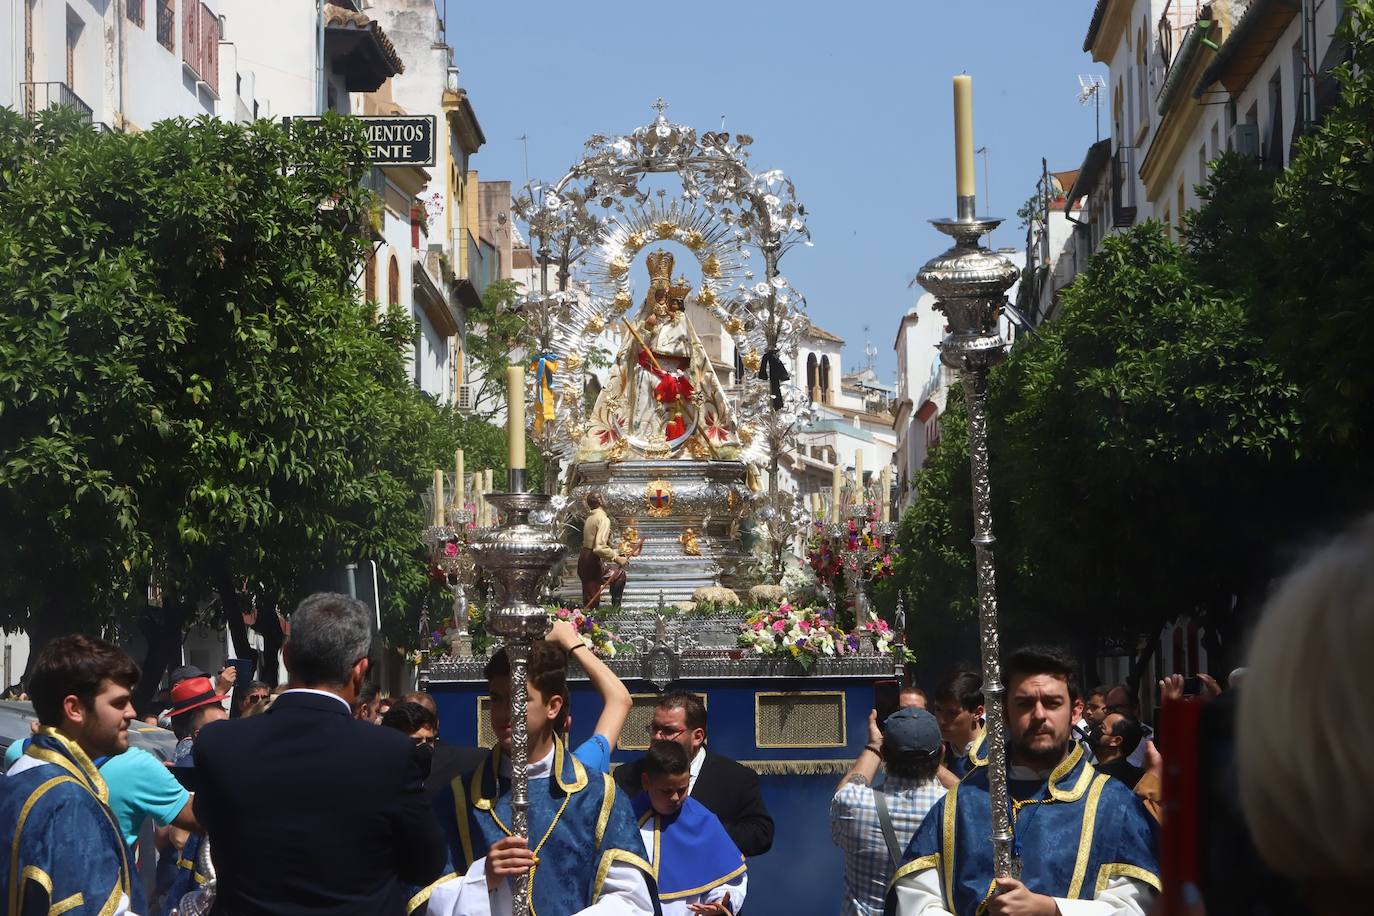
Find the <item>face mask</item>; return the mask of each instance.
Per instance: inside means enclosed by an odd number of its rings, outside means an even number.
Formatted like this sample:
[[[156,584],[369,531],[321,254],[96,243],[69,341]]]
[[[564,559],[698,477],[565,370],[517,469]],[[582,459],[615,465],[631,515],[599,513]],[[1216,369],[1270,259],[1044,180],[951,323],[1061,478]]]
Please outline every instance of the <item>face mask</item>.
[[[417,745],[415,749],[415,757],[421,768],[423,775],[427,779],[431,772],[434,753],[434,747],[431,743],[430,744]]]
[[[1104,737],[1102,726],[1094,725],[1087,731],[1087,741],[1090,747],[1099,751],[1102,747],[1102,741]]]

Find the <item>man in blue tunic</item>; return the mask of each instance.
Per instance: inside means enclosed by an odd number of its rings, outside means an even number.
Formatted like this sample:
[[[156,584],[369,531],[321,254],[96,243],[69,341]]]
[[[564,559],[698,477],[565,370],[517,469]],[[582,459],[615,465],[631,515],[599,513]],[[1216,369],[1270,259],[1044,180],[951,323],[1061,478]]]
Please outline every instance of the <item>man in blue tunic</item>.
[[[1009,916],[1087,916],[1142,915],[1158,890],[1155,825],[1140,801],[1124,783],[1095,771],[1071,737],[1070,682],[1074,675],[1074,663],[1057,648],[1026,648],[1013,653],[1002,663],[1007,689],[1009,780],[1015,853],[1022,863],[1021,879],[993,878],[990,809],[986,766],[976,767],[931,810],[908,847],[904,862],[894,875],[885,912],[899,916],[937,916],[941,914]]]
[[[51,641],[39,655],[31,675],[29,692],[41,727],[24,754],[0,781],[0,829],[12,840],[8,867],[0,870],[0,897],[10,902],[8,912],[22,916],[72,911],[120,915],[129,911],[132,889],[128,856],[116,818],[108,806],[108,791],[96,763],[128,748],[128,723],[135,717],[131,691],[139,676],[138,666],[122,650],[101,641],[76,634]]]
[[[529,798],[529,839],[511,835],[510,761],[512,739],[509,661],[503,649],[495,654],[484,669],[491,696],[490,723],[499,741],[475,770],[458,776],[434,798],[434,809],[447,838],[456,880],[442,881],[426,889],[412,901],[412,911],[424,902],[430,916],[502,916],[512,911],[511,878],[528,872],[532,912],[540,914],[587,914],[593,916],[646,916],[659,913],[653,877],[629,802],[608,775],[589,772],[569,751],[558,735],[567,704],[566,651],[542,641],[532,648],[528,669]]]

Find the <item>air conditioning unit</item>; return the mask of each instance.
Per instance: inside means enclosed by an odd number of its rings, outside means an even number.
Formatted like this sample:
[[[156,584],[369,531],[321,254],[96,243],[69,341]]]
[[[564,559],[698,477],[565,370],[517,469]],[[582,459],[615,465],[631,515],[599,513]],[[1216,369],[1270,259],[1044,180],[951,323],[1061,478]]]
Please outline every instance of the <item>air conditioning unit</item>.
[[[475,386],[470,384],[460,384],[457,389],[456,404],[456,409],[459,414],[463,415],[467,415],[472,412],[474,402],[477,392],[474,390]]]
[[[1258,128],[1255,124],[1239,123],[1232,128],[1231,149],[1239,155],[1259,160],[1261,154]]]

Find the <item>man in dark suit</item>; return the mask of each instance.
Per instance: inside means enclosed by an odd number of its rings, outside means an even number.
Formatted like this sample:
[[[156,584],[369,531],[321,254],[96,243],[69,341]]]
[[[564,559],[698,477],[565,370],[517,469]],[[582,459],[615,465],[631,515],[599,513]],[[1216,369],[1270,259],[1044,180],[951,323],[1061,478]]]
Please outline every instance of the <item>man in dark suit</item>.
[[[304,600],[291,618],[292,632],[284,651],[291,684],[264,715],[211,724],[200,730],[196,745],[197,792],[193,809],[208,834],[218,879],[215,913],[230,916],[329,914],[405,914],[408,886],[426,886],[439,877],[446,861],[445,843],[423,792],[423,776],[413,743],[405,734],[353,719],[352,706],[366,674],[371,636],[368,610],[359,602],[341,594],[319,593]]]
[[[441,734],[435,739],[430,769],[425,781],[425,793],[431,799],[449,785],[452,779],[462,773],[471,773],[486,759],[488,752],[478,748],[450,744],[444,741]],[[417,691],[403,695],[398,701],[416,703],[424,707],[437,718],[438,708],[433,696],[427,692]]]
[[[762,855],[770,849],[773,841],[774,824],[762,800],[757,773],[727,757],[706,751],[706,710],[699,697],[687,691],[673,691],[662,696],[655,709],[650,729],[653,740],[672,740],[682,745],[691,760],[689,794],[717,816],[736,845],[745,856]],[[617,784],[632,797],[642,790],[640,779],[642,760],[619,767],[614,774]]]

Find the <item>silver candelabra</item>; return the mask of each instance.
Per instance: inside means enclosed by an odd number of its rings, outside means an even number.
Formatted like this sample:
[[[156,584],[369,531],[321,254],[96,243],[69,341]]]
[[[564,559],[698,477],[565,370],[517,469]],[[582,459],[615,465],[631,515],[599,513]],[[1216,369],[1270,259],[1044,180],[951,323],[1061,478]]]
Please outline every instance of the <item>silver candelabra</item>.
[[[1020,274],[1015,266],[980,244],[980,239],[1000,224],[1000,218],[977,217],[974,196],[959,196],[957,218],[932,221],[936,229],[955,239],[953,247],[926,263],[918,275],[919,283],[936,297],[936,307],[948,318],[949,330],[940,345],[942,363],[959,373],[967,405],[981,660],[987,724],[988,769],[995,875],[1019,877],[1020,865],[1013,852],[1013,835],[1008,803],[1006,722],[1004,714],[1005,686],[1001,683],[999,634],[995,577],[987,431],[988,376],[992,367],[1005,358],[1007,345],[1001,334],[1000,321],[1007,291]]]
[[[512,834],[528,838],[529,785],[528,780],[529,753],[527,667],[532,645],[545,637],[551,624],[540,600],[549,571],[563,556],[567,548],[549,530],[530,523],[530,513],[546,511],[552,498],[547,495],[524,492],[524,470],[510,470],[507,485],[512,492],[490,494],[487,498],[503,514],[504,523],[486,530],[468,548],[476,565],[486,572],[494,587],[494,606],[487,617],[487,631],[502,639],[510,662],[512,743],[511,769]],[[530,911],[528,874],[513,880],[513,916],[526,916]]]

